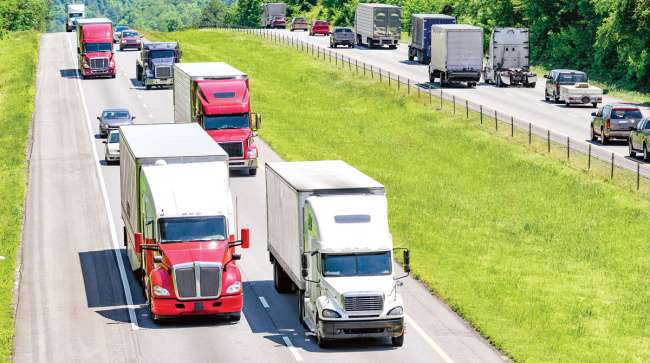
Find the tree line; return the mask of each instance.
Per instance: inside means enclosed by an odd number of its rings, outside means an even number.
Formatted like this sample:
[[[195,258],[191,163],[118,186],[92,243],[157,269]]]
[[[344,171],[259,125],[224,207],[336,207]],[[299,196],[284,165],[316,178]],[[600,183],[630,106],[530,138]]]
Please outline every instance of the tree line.
[[[43,30],[46,25],[49,7],[49,0],[0,0],[0,36],[9,31],[38,30]]]

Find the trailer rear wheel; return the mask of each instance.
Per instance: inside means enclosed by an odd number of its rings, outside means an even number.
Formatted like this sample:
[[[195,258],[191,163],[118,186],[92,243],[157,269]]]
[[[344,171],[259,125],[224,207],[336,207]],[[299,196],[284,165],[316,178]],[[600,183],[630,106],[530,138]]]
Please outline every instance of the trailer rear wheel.
[[[534,88],[536,87],[536,83],[534,81],[533,83],[529,83],[528,86],[530,88]]]
[[[280,265],[276,259],[274,266],[274,284],[275,288],[278,293],[284,294],[292,292],[292,287],[293,283],[289,277]]]

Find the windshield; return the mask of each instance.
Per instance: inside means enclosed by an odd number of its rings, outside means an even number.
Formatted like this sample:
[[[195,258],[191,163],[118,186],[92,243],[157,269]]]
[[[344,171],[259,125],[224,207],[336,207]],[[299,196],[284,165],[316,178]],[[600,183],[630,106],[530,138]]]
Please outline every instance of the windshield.
[[[642,113],[637,109],[616,109],[612,111],[611,115],[611,119],[638,119],[642,118]]]
[[[111,143],[119,143],[119,133],[117,132],[113,132],[109,135],[109,139],[108,142]]]
[[[150,58],[154,59],[167,58],[174,58],[174,51],[172,50],[155,50],[150,52]]]
[[[161,243],[170,242],[193,241],[225,240],[227,233],[226,221],[222,215],[215,217],[195,217],[173,218],[164,218],[159,220],[160,234]]]
[[[392,269],[391,257],[390,252],[386,252],[365,254],[337,255],[322,255],[322,265],[323,275],[327,277],[348,276],[359,276],[386,275],[391,273]]]
[[[558,78],[558,83],[563,84],[572,84],[580,82],[587,82],[587,78],[585,74],[579,73],[567,73],[565,74],[560,74]]]
[[[115,28],[115,32],[121,32],[127,29],[129,29],[129,27],[127,26],[118,26]]]
[[[137,32],[133,31],[123,31],[122,33],[123,37],[127,38],[128,37],[137,37],[140,35]]]
[[[103,114],[103,118],[106,119],[119,119],[130,118],[130,115],[128,111],[105,111]]]
[[[71,18],[75,18],[82,17],[83,15],[83,13],[70,13],[69,16]]]
[[[205,130],[233,129],[249,128],[249,115],[246,113],[242,114],[225,115],[215,116],[204,116],[204,126]]]
[[[335,32],[338,33],[349,33],[353,32],[349,29],[343,28],[345,29],[335,29]]]
[[[84,46],[84,51],[87,52],[111,52],[113,48],[111,43],[85,43]]]

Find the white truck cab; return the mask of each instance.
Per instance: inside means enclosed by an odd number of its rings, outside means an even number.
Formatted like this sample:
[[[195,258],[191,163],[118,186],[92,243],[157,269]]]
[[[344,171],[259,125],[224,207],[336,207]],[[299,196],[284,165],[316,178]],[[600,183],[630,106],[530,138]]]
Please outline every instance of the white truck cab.
[[[319,161],[315,162],[294,162],[266,163],[268,237],[268,246],[271,261],[274,265],[274,283],[277,291],[284,294],[297,290],[299,319],[316,335],[319,345],[324,346],[334,339],[391,337],[394,346],[402,346],[404,337],[404,307],[402,299],[397,290],[397,280],[393,268],[393,243],[388,224],[387,203],[384,186],[342,161]],[[409,252],[404,249],[405,271],[409,271]]]

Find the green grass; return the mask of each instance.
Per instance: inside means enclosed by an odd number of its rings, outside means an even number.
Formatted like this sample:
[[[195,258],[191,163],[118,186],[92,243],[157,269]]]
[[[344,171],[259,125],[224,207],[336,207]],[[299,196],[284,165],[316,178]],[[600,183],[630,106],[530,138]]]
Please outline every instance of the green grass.
[[[502,350],[519,362],[633,362],[650,361],[650,272],[649,203],[633,193],[572,168],[501,136],[496,137],[460,117],[433,111],[426,100],[408,96],[367,77],[340,70],[326,62],[245,34],[208,30],[149,34],[150,38],[181,41],[185,61],[226,61],[251,75],[252,107],[264,115],[263,138],[287,160],[343,159],[385,184],[388,190],[391,230],[397,244],[411,248],[414,274]]]
[[[35,87],[35,75],[37,60],[38,34],[31,32],[7,33],[5,38],[0,40],[0,244],[0,256],[5,257],[0,262],[0,361],[9,361],[11,357],[14,330],[13,325],[13,290],[17,249],[20,243],[26,182],[26,169],[25,150],[29,125],[33,111]]]

